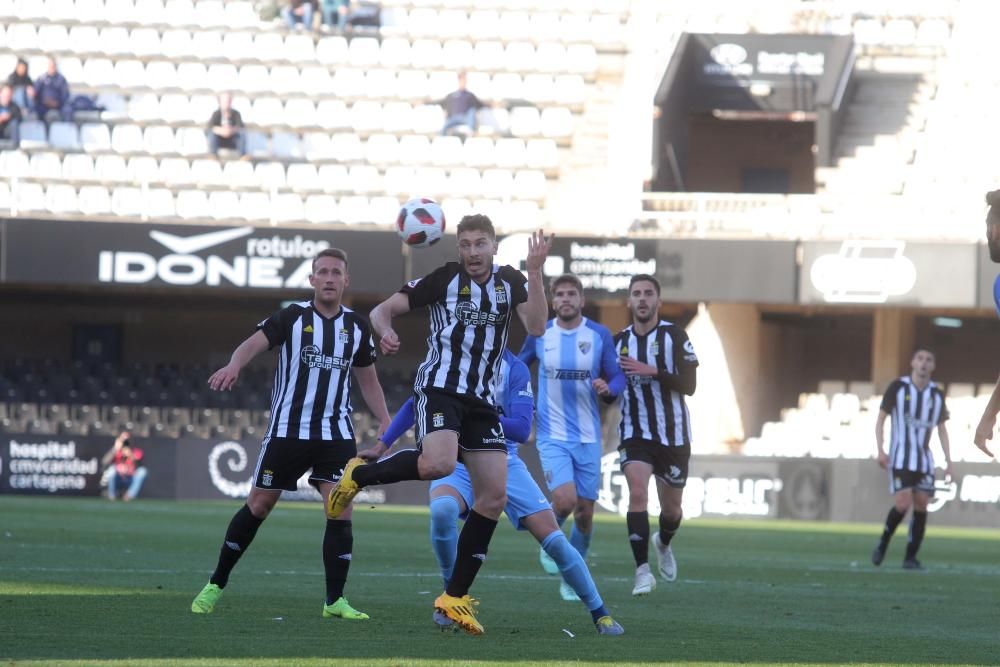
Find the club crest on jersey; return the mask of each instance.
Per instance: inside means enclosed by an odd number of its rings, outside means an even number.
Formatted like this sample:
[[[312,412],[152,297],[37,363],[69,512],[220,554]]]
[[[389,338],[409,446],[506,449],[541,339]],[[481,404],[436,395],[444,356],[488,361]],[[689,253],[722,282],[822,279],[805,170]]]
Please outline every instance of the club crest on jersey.
[[[578,348],[582,354],[588,354],[592,348],[592,343],[589,341],[579,341],[578,344]]]
[[[505,304],[508,302],[507,299],[506,290],[500,285],[496,285],[495,290],[495,300],[497,304]]]
[[[497,313],[482,311],[468,301],[463,301],[456,306],[455,313],[457,319],[463,324],[467,326],[481,326],[494,325],[501,320],[501,315]]]
[[[433,414],[432,419],[432,423],[434,428],[440,428],[444,426],[444,417],[443,413],[438,412]]]
[[[338,334],[338,338],[340,342],[345,343],[349,343],[349,332],[345,329],[341,329]]]
[[[264,470],[262,476],[262,485],[266,487],[270,487],[273,482],[273,471],[269,470]]]
[[[653,340],[649,347],[649,353],[652,355],[657,355],[659,352],[659,344],[657,340]]]
[[[331,356],[324,355],[318,346],[314,345],[309,345],[303,347],[300,353],[300,359],[302,363],[310,368],[318,368],[324,370],[330,370],[335,369],[344,370],[348,368],[350,364],[349,360]]]

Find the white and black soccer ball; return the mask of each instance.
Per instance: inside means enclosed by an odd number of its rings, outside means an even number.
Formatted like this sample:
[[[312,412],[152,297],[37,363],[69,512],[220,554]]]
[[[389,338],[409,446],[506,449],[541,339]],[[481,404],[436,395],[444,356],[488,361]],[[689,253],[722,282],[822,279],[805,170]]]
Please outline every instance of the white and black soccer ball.
[[[399,236],[407,245],[416,248],[422,248],[430,246],[441,240],[445,229],[445,216],[439,204],[434,200],[427,198],[413,198],[404,203],[398,214],[396,223]]]

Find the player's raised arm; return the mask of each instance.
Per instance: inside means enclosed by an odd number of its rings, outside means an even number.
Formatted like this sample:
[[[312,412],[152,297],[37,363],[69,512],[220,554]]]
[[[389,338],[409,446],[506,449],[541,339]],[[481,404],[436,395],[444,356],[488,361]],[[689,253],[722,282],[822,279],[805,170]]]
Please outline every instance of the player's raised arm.
[[[998,412],[1000,412],[1000,379],[998,379],[993,391],[975,432],[974,445],[992,458],[994,455],[988,447],[986,443],[993,438],[996,418]]]
[[[239,345],[234,351],[228,364],[211,375],[208,381],[209,388],[217,391],[230,390],[235,384],[243,367],[259,354],[270,347],[270,343],[263,330],[258,330]]]
[[[392,319],[410,311],[410,303],[407,293],[397,292],[377,306],[371,312],[369,317],[372,328],[379,341],[380,348],[383,354],[392,355],[398,352],[400,345],[398,336],[392,327]]]
[[[545,294],[543,273],[542,269],[551,247],[553,235],[546,236],[541,229],[532,234],[529,240],[529,250],[525,265],[528,276],[527,291],[527,301],[517,306],[517,312],[528,333],[534,336],[542,336],[545,332],[548,313],[548,304]]]

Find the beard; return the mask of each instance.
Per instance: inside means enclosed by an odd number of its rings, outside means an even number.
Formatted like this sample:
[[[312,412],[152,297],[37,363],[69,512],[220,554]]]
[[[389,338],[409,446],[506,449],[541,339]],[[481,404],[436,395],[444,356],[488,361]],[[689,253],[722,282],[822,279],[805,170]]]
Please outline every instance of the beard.
[[[563,310],[557,311],[557,318],[564,322],[568,322],[573,320],[580,315],[581,311],[576,309],[571,309],[568,314]]]

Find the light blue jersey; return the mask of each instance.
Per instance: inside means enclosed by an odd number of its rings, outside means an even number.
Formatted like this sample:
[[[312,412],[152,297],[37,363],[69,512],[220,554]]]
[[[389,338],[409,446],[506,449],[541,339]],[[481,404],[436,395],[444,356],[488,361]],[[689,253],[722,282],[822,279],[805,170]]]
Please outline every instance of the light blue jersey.
[[[601,443],[601,429],[598,396],[592,385],[595,379],[602,378],[606,380],[613,395],[618,395],[624,386],[625,378],[618,364],[612,336],[607,328],[584,317],[581,324],[573,329],[565,329],[557,325],[554,319],[549,321],[542,337],[528,336],[518,356],[528,366],[538,360],[537,439],[577,443]]]

